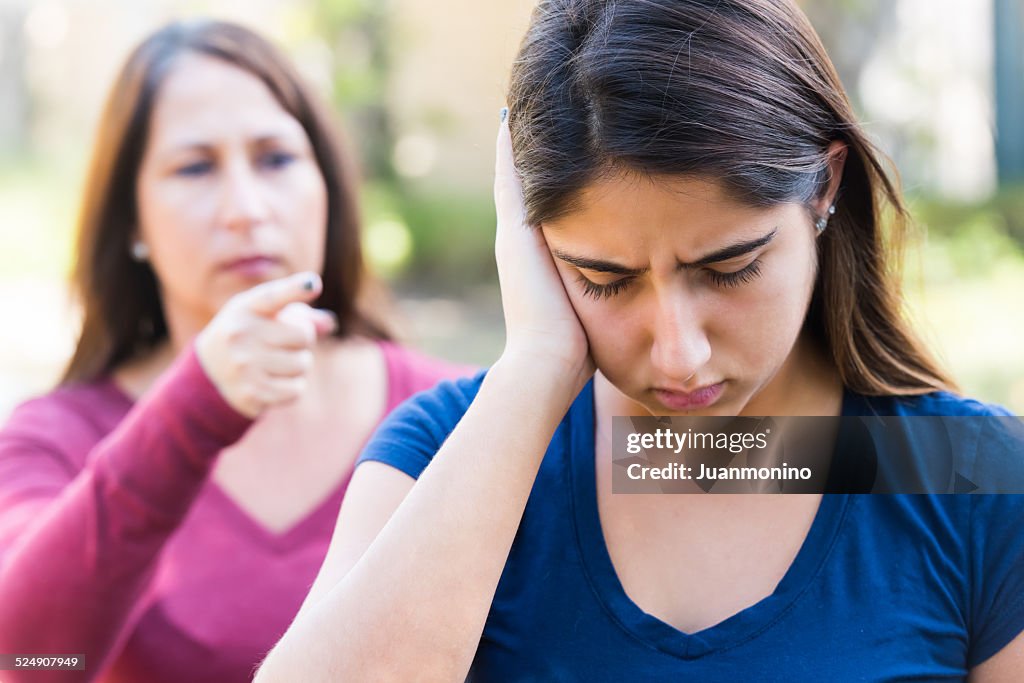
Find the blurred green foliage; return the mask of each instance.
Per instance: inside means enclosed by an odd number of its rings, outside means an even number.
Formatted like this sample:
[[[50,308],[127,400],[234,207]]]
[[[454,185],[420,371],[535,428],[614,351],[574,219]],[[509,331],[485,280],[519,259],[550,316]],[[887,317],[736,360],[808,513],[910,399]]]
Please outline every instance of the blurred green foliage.
[[[981,239],[982,243],[994,244],[1009,239],[1016,243],[1017,248],[1024,249],[1024,185],[1008,185],[1001,188],[989,198],[981,202],[956,202],[937,197],[919,198],[913,202],[912,209],[918,220],[927,226],[931,234],[960,240],[962,249],[969,254],[974,248],[970,243],[978,230],[989,234],[989,239]]]
[[[496,274],[493,255],[495,216],[493,201],[490,195],[435,188],[418,188],[410,185],[376,182],[367,184],[362,197],[366,236],[371,238],[380,225],[397,223],[407,233],[410,244],[409,250],[397,268],[386,262],[390,258],[386,254],[374,265],[394,282],[409,287],[420,286],[438,293],[454,293],[467,287],[493,282]]]
[[[396,196],[396,207],[411,232],[414,247],[413,254],[403,275],[403,280],[430,283],[432,287],[442,291],[455,291],[459,288],[493,280],[495,276],[494,252],[495,211],[491,195],[408,189]]]
[[[390,160],[394,137],[393,125],[387,105],[387,84],[392,65],[391,43],[389,39],[391,2],[387,0],[316,0],[309,3],[305,29],[322,39],[330,54],[331,91],[330,99],[336,109],[344,114],[346,120],[356,133],[351,140],[359,148],[361,161],[371,179],[395,182],[396,178]]]
[[[1020,188],[1005,188],[987,200],[974,203],[953,202],[941,198],[917,196],[908,200],[921,238],[910,243],[904,273],[904,286],[910,318],[962,385],[965,393],[1008,406],[1018,414],[1024,414],[1024,304],[1020,299],[1024,288],[1024,235],[1020,231],[1024,216]]]
[[[332,101],[353,133],[350,138],[358,149],[366,181],[363,196],[364,214],[371,246],[368,250],[378,269],[399,285],[428,285],[433,292],[453,292],[461,288],[493,280],[495,271],[493,255],[494,211],[491,196],[441,187],[425,188],[398,175],[391,160],[397,134],[388,107],[388,82],[396,51],[401,49],[400,41],[394,40],[394,28],[390,22],[392,3],[378,0],[313,0],[305,26],[331,49]],[[395,243],[396,229],[406,233],[410,247],[381,244],[384,239]],[[450,126],[450,122],[438,119],[437,113],[426,112],[425,119],[440,130]]]
[[[76,185],[68,168],[52,169],[27,156],[0,166],[0,273],[4,278],[27,277],[61,279],[71,270],[73,242],[71,237],[78,201],[76,193],[70,189]]]

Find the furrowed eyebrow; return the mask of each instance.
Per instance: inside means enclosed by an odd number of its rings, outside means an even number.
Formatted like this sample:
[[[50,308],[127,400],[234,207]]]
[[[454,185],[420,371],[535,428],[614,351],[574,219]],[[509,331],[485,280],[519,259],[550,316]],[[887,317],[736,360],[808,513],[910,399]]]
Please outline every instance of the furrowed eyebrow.
[[[734,243],[689,263],[679,262],[679,268],[696,268],[743,256],[770,243],[777,236],[778,228],[774,228],[770,233],[756,239]],[[641,275],[647,272],[650,268],[632,268],[609,261],[571,255],[556,249],[552,249],[552,254],[561,260],[578,268],[599,272],[627,276],[634,276]]]
[[[711,253],[693,262],[687,263],[680,262],[679,266],[683,268],[690,268],[703,266],[739,257],[749,253],[770,243],[776,237],[778,230],[777,226],[769,233],[761,237],[752,240],[735,243]]]
[[[647,268],[639,269],[626,267],[613,262],[590,258],[570,255],[559,250],[553,249],[552,254],[556,257],[578,268],[599,272],[628,276],[633,276],[640,275],[647,272]]]

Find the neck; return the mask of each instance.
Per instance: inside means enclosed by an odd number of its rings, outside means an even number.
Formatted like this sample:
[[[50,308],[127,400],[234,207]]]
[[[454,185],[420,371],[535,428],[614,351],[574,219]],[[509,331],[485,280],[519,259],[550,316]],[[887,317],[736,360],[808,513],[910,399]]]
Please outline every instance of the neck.
[[[818,345],[805,334],[800,334],[786,361],[773,378],[757,393],[748,402],[741,412],[749,415],[838,416],[841,412],[843,387],[837,371],[832,363],[821,350]]]
[[[164,313],[168,331],[168,343],[175,356],[191,343],[194,338],[207,326],[212,319],[213,315],[200,315],[180,311],[173,307],[165,306]]]
[[[137,399],[143,395],[156,380],[173,362],[195,337],[209,322],[210,318],[187,315],[166,307],[164,313],[168,331],[168,338],[150,351],[125,362],[113,372],[114,378],[119,387],[130,396]]]

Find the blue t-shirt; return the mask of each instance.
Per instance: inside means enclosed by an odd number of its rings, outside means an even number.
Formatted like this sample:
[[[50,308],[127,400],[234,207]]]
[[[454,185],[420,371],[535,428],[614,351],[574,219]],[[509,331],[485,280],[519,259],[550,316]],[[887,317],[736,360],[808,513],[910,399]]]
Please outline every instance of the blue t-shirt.
[[[963,680],[969,669],[995,654],[1024,629],[1024,495],[825,495],[796,558],[772,594],[712,627],[687,634],[644,612],[626,594],[614,570],[600,525],[596,493],[593,382],[585,387],[557,429],[541,465],[496,592],[471,671],[471,681],[770,681],[827,681]],[[417,478],[468,408],[483,380],[483,371],[475,377],[442,384],[405,402],[381,425],[359,460],[377,460]],[[944,393],[915,397],[874,398],[845,392],[843,415],[1006,415],[1000,409]]]

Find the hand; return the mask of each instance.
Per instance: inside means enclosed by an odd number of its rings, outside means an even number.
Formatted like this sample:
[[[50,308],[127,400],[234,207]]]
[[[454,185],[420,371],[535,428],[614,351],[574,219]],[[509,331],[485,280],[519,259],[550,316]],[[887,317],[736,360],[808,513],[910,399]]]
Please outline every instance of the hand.
[[[243,415],[254,418],[270,407],[295,401],[304,392],[313,363],[313,349],[318,337],[330,334],[337,324],[333,313],[312,308],[307,304],[320,294],[323,282],[316,273],[300,273],[261,284],[231,298],[196,338],[195,347],[200,364],[225,400]]]
[[[573,308],[557,271],[540,226],[532,227],[525,223],[526,212],[519,177],[514,165],[508,119],[500,124],[497,141],[494,191],[497,219],[495,252],[506,328],[506,344],[502,357],[514,357],[523,362],[549,364],[552,372],[565,373],[580,389],[595,371],[585,332]]]

